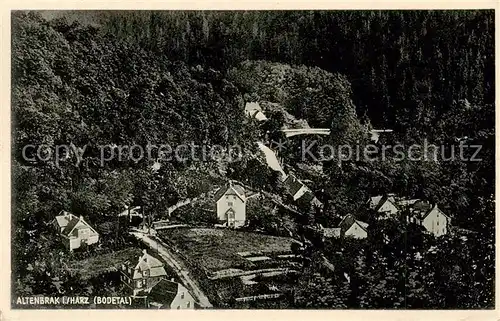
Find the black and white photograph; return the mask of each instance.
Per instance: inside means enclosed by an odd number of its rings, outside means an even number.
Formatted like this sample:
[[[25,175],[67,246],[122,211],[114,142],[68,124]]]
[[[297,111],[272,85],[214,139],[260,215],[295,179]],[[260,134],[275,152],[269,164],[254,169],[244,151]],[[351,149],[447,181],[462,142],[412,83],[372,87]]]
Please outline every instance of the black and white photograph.
[[[495,9],[399,10],[136,10],[10,10],[10,107],[10,175],[10,309],[19,310],[89,309],[174,310],[494,310],[495,301]]]

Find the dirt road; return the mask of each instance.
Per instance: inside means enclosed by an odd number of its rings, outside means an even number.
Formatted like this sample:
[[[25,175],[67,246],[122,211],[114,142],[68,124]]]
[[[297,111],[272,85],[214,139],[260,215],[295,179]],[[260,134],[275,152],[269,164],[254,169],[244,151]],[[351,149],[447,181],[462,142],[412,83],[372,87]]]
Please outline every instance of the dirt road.
[[[159,242],[153,239],[149,235],[139,232],[131,231],[129,233],[139,239],[148,246],[158,252],[160,256],[164,259],[169,266],[172,267],[184,285],[190,292],[202,308],[211,308],[212,306],[208,299],[201,289],[196,281],[190,277],[188,270],[182,262],[178,259],[176,257],[172,250],[168,248],[168,246],[162,242]]]

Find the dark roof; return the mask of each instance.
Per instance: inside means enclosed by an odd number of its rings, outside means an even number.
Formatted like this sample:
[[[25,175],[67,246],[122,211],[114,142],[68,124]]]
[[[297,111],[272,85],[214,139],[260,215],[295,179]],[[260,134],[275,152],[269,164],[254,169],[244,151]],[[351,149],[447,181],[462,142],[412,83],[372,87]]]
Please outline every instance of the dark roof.
[[[293,197],[302,187],[304,185],[295,177],[291,174],[285,179],[284,184],[286,188]]]
[[[225,185],[218,189],[214,196],[214,200],[217,201],[224,195],[227,190],[228,186],[228,184]]]
[[[383,196],[375,207],[374,209],[377,213],[383,205],[388,199],[388,197],[387,196]]]
[[[67,236],[72,232],[74,228],[78,223],[80,220],[80,218],[75,216],[74,216],[68,223],[62,232],[62,234],[66,235]]]
[[[432,205],[429,203],[425,201],[416,201],[410,208],[412,213],[416,215],[419,219],[422,219],[429,214],[432,209]]]
[[[339,228],[341,228],[341,232],[342,234],[347,230],[354,224],[355,220],[354,216],[350,214],[349,214],[345,216],[339,224]]]
[[[349,214],[345,216],[339,224],[339,228],[341,229],[341,234],[344,234],[353,224],[357,223],[363,230],[367,231],[368,225],[367,223],[357,220],[353,215]]]
[[[73,233],[75,236],[74,230],[76,230],[80,229],[84,227],[86,228],[90,228],[94,233],[98,233],[85,221],[84,221],[82,217],[73,216],[71,220],[68,223],[62,232],[62,234],[68,236]]]
[[[434,204],[434,205],[430,207],[430,208],[422,217],[422,219],[425,219],[432,211],[432,210],[436,209],[443,215],[448,219],[448,221],[452,219],[447,215],[440,209],[438,208],[437,204]]]
[[[302,197],[300,199],[307,202],[312,202],[315,197],[313,193],[310,191],[306,191]]]
[[[380,200],[378,204],[375,206],[374,210],[378,212],[380,209],[387,201],[391,203],[394,207],[398,209],[400,207],[396,203],[393,196],[385,195],[380,199]]]
[[[163,279],[156,284],[152,289],[147,297],[149,302],[155,302],[163,305],[169,307],[177,295],[179,286],[178,283],[170,281]]]
[[[432,207],[431,204],[425,201],[418,201],[414,203],[412,207],[413,210],[425,212],[429,210]]]
[[[235,184],[230,182],[221,187],[215,194],[214,197],[215,201],[218,201],[222,196],[226,194],[231,195],[235,195],[239,197],[240,198],[245,197],[245,190],[241,185]]]
[[[64,210],[60,212],[61,213],[57,216],[56,216],[55,220],[59,226],[59,227],[64,229],[74,216],[75,217],[77,216]]]

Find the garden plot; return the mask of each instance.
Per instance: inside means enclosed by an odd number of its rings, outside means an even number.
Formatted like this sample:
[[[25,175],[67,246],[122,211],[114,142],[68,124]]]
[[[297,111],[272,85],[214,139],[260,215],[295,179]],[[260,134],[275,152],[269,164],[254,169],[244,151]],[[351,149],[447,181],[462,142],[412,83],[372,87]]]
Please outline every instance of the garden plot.
[[[203,268],[208,272],[213,272],[231,269],[250,270],[260,268],[257,264],[265,263],[273,260],[269,259],[252,261],[247,258],[253,257],[271,257],[275,254],[289,253],[291,247],[292,239],[284,237],[279,237],[240,231],[224,229],[196,228],[181,228],[177,229],[160,231],[159,236],[175,246],[191,263]]]

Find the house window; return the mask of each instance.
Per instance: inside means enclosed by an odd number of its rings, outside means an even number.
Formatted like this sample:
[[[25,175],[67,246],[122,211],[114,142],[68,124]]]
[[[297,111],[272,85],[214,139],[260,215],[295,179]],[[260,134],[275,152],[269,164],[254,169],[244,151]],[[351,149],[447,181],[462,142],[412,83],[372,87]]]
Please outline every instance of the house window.
[[[177,306],[177,309],[180,309],[180,306]]]
[[[184,292],[181,292],[181,299],[184,299]]]
[[[142,273],[143,277],[148,277],[149,275],[149,270],[144,270]]]
[[[227,202],[228,206],[232,207],[233,206],[233,202],[228,202],[228,204]]]
[[[190,302],[187,302],[186,307],[189,308],[190,308]]]

